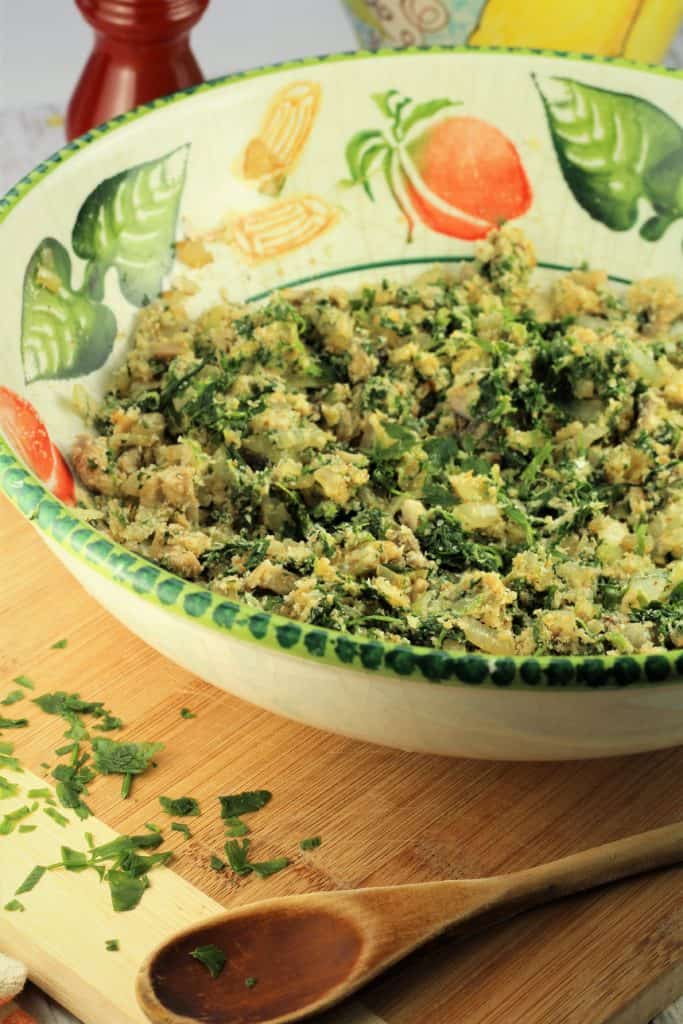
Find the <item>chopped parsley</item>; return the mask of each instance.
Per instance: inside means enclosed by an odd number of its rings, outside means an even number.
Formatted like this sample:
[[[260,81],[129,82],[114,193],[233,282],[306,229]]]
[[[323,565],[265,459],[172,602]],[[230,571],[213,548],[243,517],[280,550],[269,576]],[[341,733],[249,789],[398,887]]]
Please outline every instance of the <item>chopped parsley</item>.
[[[192,957],[201,963],[209,972],[212,978],[215,979],[220,975],[224,968],[227,960],[226,954],[218,947],[212,944],[198,947],[189,954]]]
[[[24,912],[25,908],[24,904],[18,899],[14,898],[4,905],[4,910],[10,912]]]
[[[171,825],[171,830],[182,834],[187,842],[192,836],[191,831],[188,826],[183,823],[177,822],[173,822]]]
[[[189,708],[183,707],[180,712],[180,715],[182,718],[187,720],[197,718],[196,713],[192,712]]]
[[[0,767],[9,770],[19,773],[23,773],[23,770],[18,759],[3,753],[0,753]],[[12,744],[6,744],[6,746],[11,748]]]
[[[22,820],[33,813],[33,808],[27,805],[26,805],[6,814],[0,818],[0,836],[5,836],[11,834]]]
[[[299,844],[302,851],[311,851],[321,846],[322,842],[321,836],[302,839]]]
[[[38,883],[46,872],[47,868],[37,864],[29,873],[25,879],[15,891],[15,895],[20,895],[31,891]]]
[[[101,731],[110,731],[122,728],[123,722],[108,710],[101,701],[91,701],[83,700],[78,693],[68,693],[64,691],[57,691],[44,694],[34,699],[34,703],[45,713],[62,717],[68,723],[69,727],[65,733],[65,737],[78,742],[89,738],[88,731],[82,716],[90,715],[95,719],[95,728]]]
[[[210,865],[211,869],[217,872],[223,872],[227,866],[226,862],[222,860],[218,857],[216,855],[212,855],[210,859]]]
[[[165,748],[163,743],[133,742],[119,742],[103,737],[97,737],[92,743],[95,770],[102,774],[120,774],[124,776],[122,784],[122,797],[127,798],[130,792],[133,776],[144,773],[153,762],[154,756]]]
[[[266,805],[272,797],[272,793],[266,790],[258,790],[256,791],[246,791],[235,795],[221,796],[219,798],[221,805],[221,818],[226,819],[257,811]]]
[[[226,836],[232,838],[237,838],[247,835],[250,831],[249,826],[238,817],[229,817],[225,819]]]
[[[7,696],[0,700],[0,705],[7,706],[14,704],[24,699],[25,695],[22,690],[14,690],[7,694]]]
[[[26,689],[33,690],[35,689],[35,685],[31,679],[25,675],[21,674],[14,677],[13,682],[22,687]]]
[[[159,802],[165,813],[171,816],[185,817],[190,816],[196,817],[200,815],[200,808],[196,799],[187,796],[176,798],[172,798],[161,796]]]
[[[280,857],[262,862],[249,862],[250,869],[261,878],[266,878],[286,868],[292,862],[286,857]]]
[[[245,987],[249,989],[253,988],[257,984],[258,980],[256,977],[250,976],[245,978]]]
[[[241,843],[237,840],[229,840],[225,845],[225,851],[228,862],[233,872],[239,876],[244,877],[253,872],[262,878],[266,878],[280,871],[290,864],[290,860],[284,856],[261,862],[257,862],[249,860],[250,839],[244,839]]]
[[[25,728],[28,724],[28,719],[24,718],[14,719],[0,717],[0,729],[8,729]]]
[[[106,951],[112,952],[119,951],[120,947],[119,939],[110,939],[105,941],[105,947]]]
[[[236,839],[227,841],[224,848],[227,860],[230,867],[234,873],[240,876],[245,876],[251,873],[252,868],[248,861],[248,853],[250,845],[250,839],[244,839],[241,843]]]
[[[17,784],[12,783],[4,777],[0,775],[0,800],[13,798],[19,794],[20,788]]]
[[[68,644],[68,638],[62,638],[51,645],[51,649],[65,649]]]
[[[66,827],[68,824],[68,818],[62,814],[53,807],[48,806],[43,808],[43,812],[61,827]]]

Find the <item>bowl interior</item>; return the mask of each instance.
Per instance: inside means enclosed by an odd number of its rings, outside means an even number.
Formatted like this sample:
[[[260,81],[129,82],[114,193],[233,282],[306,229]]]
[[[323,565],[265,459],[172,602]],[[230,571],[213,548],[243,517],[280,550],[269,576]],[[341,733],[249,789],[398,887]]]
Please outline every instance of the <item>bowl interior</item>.
[[[125,355],[127,338],[137,310],[173,282],[183,290],[192,316],[224,297],[255,300],[280,287],[322,280],[350,285],[384,276],[411,277],[427,264],[471,260],[474,243],[502,218],[512,220],[531,238],[547,274],[583,263],[607,269],[616,283],[669,272],[679,265],[681,248],[679,184],[683,167],[683,87],[679,76],[659,69],[552,54],[435,49],[315,59],[218,81],[150,105],[97,129],[55,155],[9,193],[0,207],[2,251],[12,255],[0,280],[0,315],[5,341],[0,352],[0,427],[10,445],[54,494],[69,501],[68,469],[59,462],[83,424],[73,405],[74,386],[97,399]],[[455,152],[464,171],[453,170]]]

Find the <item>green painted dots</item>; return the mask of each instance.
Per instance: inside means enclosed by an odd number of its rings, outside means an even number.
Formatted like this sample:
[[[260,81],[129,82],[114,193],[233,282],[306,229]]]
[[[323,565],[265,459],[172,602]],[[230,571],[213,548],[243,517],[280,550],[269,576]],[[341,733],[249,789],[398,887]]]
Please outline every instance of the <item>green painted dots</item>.
[[[55,539],[61,542],[65,539],[75,526],[80,525],[78,520],[74,517],[68,514],[63,514],[54,520],[52,526],[52,534]]]
[[[577,675],[578,679],[584,682],[589,686],[593,688],[597,688],[606,685],[608,674],[601,659],[597,658],[588,658],[584,661],[577,664]]]
[[[305,634],[304,639],[304,645],[307,651],[312,655],[316,657],[323,657],[325,653],[327,642],[327,635],[323,632],[316,629]]]
[[[253,636],[257,639],[263,639],[267,634],[270,617],[267,613],[257,613],[249,616],[247,621],[248,627]]]
[[[536,659],[530,658],[523,662],[520,668],[520,676],[523,682],[530,686],[536,686],[541,682],[543,673],[539,663]]]
[[[574,682],[575,672],[573,663],[568,658],[558,658],[557,660],[548,663],[545,667],[545,672],[548,685],[553,686],[566,686]]]
[[[514,661],[510,658],[499,658],[495,663],[494,667],[491,673],[492,680],[495,685],[503,687],[508,686],[514,681],[516,673],[516,667]]]
[[[435,682],[439,682],[448,677],[450,667],[449,660],[449,656],[444,652],[438,651],[417,655],[417,661],[420,669],[424,677],[429,680]]]
[[[617,682],[621,686],[626,686],[634,683],[640,680],[641,674],[640,666],[635,659],[628,657],[620,657],[614,663],[612,669]]]
[[[489,671],[486,659],[480,656],[474,655],[466,655],[456,659],[456,664],[455,668],[457,677],[463,682],[473,685],[478,685],[482,683],[486,680]]]
[[[51,527],[55,519],[60,512],[61,507],[57,502],[50,500],[43,500],[39,508],[37,522],[41,528],[46,529]]]
[[[123,552],[118,552],[114,551],[111,555],[109,560],[109,564],[113,571],[114,579],[118,580],[129,575],[131,567],[136,564],[136,558],[129,553]]]
[[[102,538],[93,543],[89,544],[85,551],[86,556],[89,561],[95,562],[100,564],[106,562],[111,554],[113,547],[112,542]]]
[[[44,495],[43,489],[38,485],[27,482],[19,489],[16,497],[17,503],[22,512],[27,516],[34,512],[38,507]]]
[[[300,639],[301,635],[301,627],[293,623],[287,623],[276,627],[276,638],[281,647],[288,649],[296,645]]]
[[[168,606],[173,605],[185,588],[185,584],[181,580],[170,578],[166,578],[158,583],[156,593],[159,600],[163,605]]]
[[[152,566],[144,565],[130,575],[129,579],[135,591],[140,594],[148,594],[153,590],[160,573],[159,569]]]
[[[379,643],[370,642],[368,643],[362,643],[360,647],[360,659],[363,666],[369,670],[376,670],[381,666],[384,655],[384,650],[383,645]]]
[[[205,592],[193,592],[186,595],[183,601],[183,607],[187,614],[195,618],[201,617],[207,610],[211,604],[212,600],[211,595]]]
[[[398,647],[386,653],[385,659],[387,666],[399,674],[405,676],[412,674],[415,666],[415,657],[410,649]]]
[[[352,662],[356,655],[358,650],[358,645],[353,641],[345,637],[340,637],[336,640],[335,647],[338,658],[343,662],[347,664]]]
[[[92,534],[89,528],[76,529],[70,536],[69,543],[72,549],[77,552],[80,552],[87,542],[92,539]]]
[[[233,603],[222,601],[214,609],[212,618],[216,625],[224,629],[232,629],[236,617],[239,612],[239,606]]]
[[[670,665],[668,659],[662,655],[650,655],[645,660],[645,675],[648,680],[652,682],[661,682],[669,678],[670,670]]]

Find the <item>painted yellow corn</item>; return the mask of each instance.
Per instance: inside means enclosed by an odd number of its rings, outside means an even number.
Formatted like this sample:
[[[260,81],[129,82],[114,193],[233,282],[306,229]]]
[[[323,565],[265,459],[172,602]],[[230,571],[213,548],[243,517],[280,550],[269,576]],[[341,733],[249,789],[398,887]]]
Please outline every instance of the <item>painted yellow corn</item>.
[[[276,201],[268,206],[241,216],[233,226],[233,241],[251,261],[260,261],[273,258],[305,245],[330,228],[337,218],[336,211],[320,197],[307,195]]]
[[[261,179],[284,175],[291,170],[298,159],[309,136],[319,108],[321,91],[320,86],[313,82],[296,82],[285,87],[277,92],[269,106],[258,134],[247,145],[243,161],[243,173],[247,179]]]

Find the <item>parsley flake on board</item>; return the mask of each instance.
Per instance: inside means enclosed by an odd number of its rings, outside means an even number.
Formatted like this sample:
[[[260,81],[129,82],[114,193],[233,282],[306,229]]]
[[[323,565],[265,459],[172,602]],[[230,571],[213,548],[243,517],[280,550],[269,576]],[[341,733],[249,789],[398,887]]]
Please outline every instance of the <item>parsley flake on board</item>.
[[[170,798],[162,796],[158,798],[162,809],[169,815],[183,817],[191,816],[195,817],[200,815],[200,808],[196,799],[189,797]]]
[[[34,690],[35,686],[30,678],[22,674],[14,677],[13,682],[20,686],[30,690]]]
[[[257,811],[266,805],[272,797],[272,793],[265,790],[247,791],[234,795],[220,796],[221,810],[221,817],[226,819]]]
[[[119,940],[117,939],[110,939],[105,941],[105,949],[110,952],[115,951],[119,951],[120,947]]]
[[[48,806],[43,808],[43,812],[60,826],[65,828],[68,824],[68,818],[52,807]]]
[[[226,862],[225,862],[215,855],[212,855],[210,859],[210,865],[211,869],[217,872],[223,872],[227,866]]]
[[[65,649],[68,644],[68,638],[63,638],[51,645],[51,649]]]
[[[124,776],[121,793],[123,798],[127,798],[130,792],[133,776],[143,773],[150,767],[153,757],[164,748],[164,743],[132,742],[117,742],[104,737],[97,737],[92,743],[95,770],[102,774],[120,774]]]
[[[14,704],[24,699],[26,694],[21,690],[14,690],[7,694],[7,696],[0,701],[0,705],[7,706]]]
[[[230,817],[225,820],[226,831],[225,833],[228,838],[237,838],[249,834],[250,830],[247,824],[238,817]]]
[[[192,834],[188,826],[182,823],[178,822],[173,822],[171,825],[171,830],[174,831],[179,832],[184,835],[185,841],[187,841],[192,838]]]
[[[248,853],[250,845],[250,839],[244,839],[241,843],[237,840],[230,840],[224,845],[225,853],[229,864],[234,873],[241,876],[245,876],[251,873],[252,868],[248,861]]]
[[[299,845],[301,850],[306,851],[310,851],[315,849],[321,846],[322,842],[321,837],[317,836],[316,837],[306,838],[301,840]]]
[[[0,717],[0,729],[6,729],[23,728],[28,725],[28,719],[24,718],[14,719]]]
[[[29,816],[33,813],[33,808],[25,805],[9,813],[0,818],[0,836],[8,835],[12,833],[23,819]]]
[[[4,905],[4,910],[9,912],[13,912],[17,911],[21,912],[25,911],[25,907],[21,901],[17,899],[13,899]]]
[[[0,753],[0,768],[17,772],[18,773],[23,773],[23,769],[17,759],[4,753]],[[12,747],[10,743],[3,746]]]
[[[30,892],[38,883],[46,872],[47,868],[41,865],[36,865],[29,873],[28,875],[15,892],[15,896]]]
[[[183,707],[180,712],[180,715],[182,718],[187,720],[197,718],[196,713],[193,713],[188,707]]]
[[[189,954],[192,957],[201,963],[209,972],[212,978],[215,979],[220,975],[224,968],[227,960],[226,954],[218,947],[212,944],[198,947]]]
[[[279,857],[263,862],[249,862],[249,866],[253,872],[262,878],[266,878],[286,868],[291,863],[288,857]]]
[[[251,976],[245,978],[245,987],[249,989],[253,988],[257,984],[258,980],[256,977]]]
[[[17,784],[12,783],[4,777],[0,775],[0,800],[13,798],[19,794],[20,788]]]

